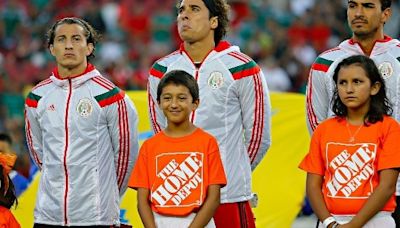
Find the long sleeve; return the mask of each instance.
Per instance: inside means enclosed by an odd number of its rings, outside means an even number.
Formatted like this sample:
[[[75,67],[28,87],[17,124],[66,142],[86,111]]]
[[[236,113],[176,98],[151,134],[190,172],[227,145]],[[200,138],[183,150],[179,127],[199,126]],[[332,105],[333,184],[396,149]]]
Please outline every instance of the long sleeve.
[[[127,95],[124,95],[124,98],[114,103],[108,107],[107,114],[108,126],[114,150],[114,159],[116,171],[116,177],[121,197],[126,189],[129,178],[138,155],[138,132],[137,128],[138,124],[138,114],[134,105]]]
[[[239,97],[241,105],[241,109],[243,121],[245,141],[252,168],[253,171],[265,155],[271,144],[271,106],[269,92],[263,73],[259,67],[253,62],[255,66],[254,75],[243,78],[239,80]]]
[[[158,133],[159,132],[166,127],[166,119],[161,109],[159,108],[157,100],[157,87],[160,80],[160,78],[150,75],[148,82],[147,88],[149,113],[151,124],[154,134]]]
[[[25,106],[25,128],[27,144],[29,149],[30,155],[35,164],[39,167],[40,171],[42,167],[43,150],[42,139],[42,131],[40,127],[38,119],[37,110],[38,103],[41,97],[31,92],[26,99]]]
[[[327,76],[325,72],[311,69],[308,81],[307,89],[306,94],[306,109],[307,113],[306,117],[307,121],[307,126],[310,134],[312,134],[316,128],[319,123],[328,118],[330,103],[331,99],[328,90],[329,89],[326,80]],[[331,80],[329,76],[330,81]]]

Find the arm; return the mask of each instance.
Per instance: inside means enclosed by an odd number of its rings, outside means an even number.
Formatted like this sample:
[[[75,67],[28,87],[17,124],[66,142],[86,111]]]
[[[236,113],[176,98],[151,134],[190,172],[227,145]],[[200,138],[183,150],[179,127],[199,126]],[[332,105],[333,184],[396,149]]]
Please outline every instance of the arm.
[[[153,214],[151,208],[150,204],[149,197],[150,192],[149,189],[143,188],[138,188],[137,197],[138,207],[138,211],[144,227],[149,228],[155,228],[156,226]]]
[[[133,103],[127,95],[121,94],[122,98],[107,107],[107,121],[109,133],[114,150],[114,160],[116,172],[116,177],[118,185],[120,196],[123,195],[127,187],[128,180],[138,155],[138,134],[137,130],[138,120],[138,115]]]
[[[241,108],[244,130],[244,136],[249,158],[250,158],[251,166],[253,171],[265,155],[271,144],[271,131],[270,127],[271,123],[271,104],[268,90],[264,75],[259,67],[253,61],[254,65],[253,69],[255,74],[239,79],[239,96]]]
[[[325,72],[312,69],[311,68],[309,76],[306,94],[306,108],[307,116],[306,114],[307,126],[311,135],[318,125],[324,120],[328,118],[328,113],[330,105],[331,96],[328,91],[328,84],[326,81],[327,76]],[[332,80],[330,77],[328,79]]]
[[[317,174],[309,173],[307,175],[306,185],[306,189],[307,197],[308,197],[315,214],[316,214],[320,221],[324,221],[327,218],[331,216],[331,215],[327,208],[323,197],[322,190],[323,176]]]
[[[379,171],[379,175],[380,180],[377,187],[358,213],[356,215],[348,224],[341,225],[338,227],[345,227],[349,228],[354,227],[361,227],[366,224],[369,220],[381,210],[393,195],[395,191],[397,179],[398,177],[399,171],[394,169],[387,169]]]
[[[42,144],[42,132],[40,127],[39,122],[37,119],[37,106],[33,106],[29,104],[29,102],[25,104],[25,130],[27,143],[31,157],[34,162],[41,171],[42,167],[42,159],[43,155]]]
[[[205,201],[196,215],[194,219],[190,225],[189,228],[204,227],[207,225],[213,216],[220,203],[220,185],[209,185],[208,187],[206,200]]]
[[[157,87],[160,80],[160,78],[150,75],[148,81],[147,89],[148,99],[148,105],[149,115],[151,123],[152,128],[154,133],[158,133],[159,132],[166,127],[166,119],[162,111],[159,107],[157,100]]]

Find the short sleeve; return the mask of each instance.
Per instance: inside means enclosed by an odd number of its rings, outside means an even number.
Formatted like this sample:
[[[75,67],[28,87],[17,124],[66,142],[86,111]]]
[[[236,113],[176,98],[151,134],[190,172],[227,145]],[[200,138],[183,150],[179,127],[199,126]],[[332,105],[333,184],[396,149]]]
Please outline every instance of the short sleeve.
[[[399,155],[400,151],[398,148],[398,141],[400,138],[400,125],[395,120],[390,118],[387,125],[385,124],[383,128],[382,137],[382,149],[381,153],[378,153],[377,162],[377,170],[380,170],[394,168],[400,168],[400,157]]]
[[[146,143],[144,143],[140,149],[139,154],[137,161],[135,165],[128,184],[129,187],[134,189],[141,188],[145,188],[150,189],[150,185],[148,169],[148,158],[146,154]]]
[[[222,186],[221,187],[225,186],[227,182],[226,177],[221,159],[219,150],[218,145],[215,139],[210,140],[210,141],[208,157],[209,177],[208,185],[218,184]]]
[[[299,168],[309,173],[317,174],[323,176],[325,173],[324,159],[322,158],[323,153],[321,150],[321,135],[322,137],[321,130],[321,125],[319,125],[312,135],[309,151],[302,161],[299,166]]]

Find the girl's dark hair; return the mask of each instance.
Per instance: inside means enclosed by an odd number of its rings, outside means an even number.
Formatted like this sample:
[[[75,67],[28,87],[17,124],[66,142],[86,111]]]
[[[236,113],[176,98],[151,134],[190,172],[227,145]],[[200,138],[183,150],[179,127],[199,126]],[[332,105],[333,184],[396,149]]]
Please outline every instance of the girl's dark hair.
[[[335,83],[335,88],[332,100],[332,109],[335,114],[340,117],[346,117],[348,113],[347,112],[347,107],[343,104],[338,95],[337,82],[338,84],[338,75],[341,68],[346,67],[351,65],[355,65],[363,68],[372,85],[378,82],[382,85],[376,95],[371,95],[370,105],[369,110],[364,118],[366,120],[365,123],[375,123],[383,120],[384,115],[392,115],[392,110],[391,105],[386,95],[385,83],[378,69],[373,60],[366,56],[362,55],[355,55],[346,58],[341,61],[337,66],[334,72],[333,79]]]
[[[386,8],[390,8],[391,6],[392,0],[380,0],[381,4],[381,9],[383,12]]]
[[[9,209],[14,205],[15,202],[16,206],[18,204],[14,185],[12,181],[8,175],[4,176],[3,173],[3,166],[0,165],[0,205]],[[5,188],[5,178],[8,178],[9,186],[9,187],[5,195],[4,196]]]
[[[92,43],[93,45],[93,50],[91,54],[86,59],[90,59],[95,57],[94,53],[95,51],[95,47],[98,42],[100,38],[100,36],[97,32],[89,23],[84,20],[80,18],[72,17],[68,17],[59,20],[55,22],[47,32],[46,35],[48,47],[49,47],[54,44],[55,34],[55,32],[58,26],[64,24],[77,24],[81,26],[84,30],[87,43]]]
[[[193,99],[192,103],[193,102],[197,100],[199,100],[199,88],[197,82],[194,78],[193,76],[186,72],[181,70],[173,70],[164,75],[160,81],[157,88],[157,101],[160,102],[160,98],[163,88],[170,84],[179,85],[185,86],[189,91]]]

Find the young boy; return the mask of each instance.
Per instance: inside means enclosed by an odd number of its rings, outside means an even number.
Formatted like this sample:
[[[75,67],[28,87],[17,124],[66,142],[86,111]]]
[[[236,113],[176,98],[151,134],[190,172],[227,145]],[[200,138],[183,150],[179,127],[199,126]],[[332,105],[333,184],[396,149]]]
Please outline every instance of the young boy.
[[[218,145],[216,139],[193,124],[189,119],[192,112],[199,106],[199,89],[195,78],[184,71],[171,71],[162,78],[157,89],[157,101],[167,120],[167,127],[162,131],[144,142],[140,150],[139,156],[130,180],[129,187],[133,188],[138,190],[138,210],[142,221],[145,227],[215,227],[212,217],[220,202],[220,188],[226,184],[226,179],[220,156]]]

